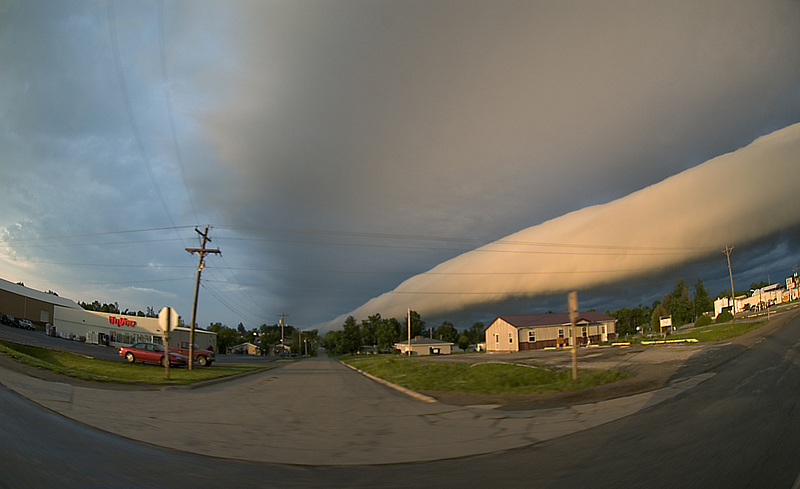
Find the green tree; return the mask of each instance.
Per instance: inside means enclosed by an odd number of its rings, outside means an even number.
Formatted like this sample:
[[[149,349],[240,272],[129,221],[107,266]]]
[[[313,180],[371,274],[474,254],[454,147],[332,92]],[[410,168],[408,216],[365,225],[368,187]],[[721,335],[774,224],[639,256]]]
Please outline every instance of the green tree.
[[[217,334],[217,346],[219,353],[226,353],[229,348],[236,345],[244,342],[244,339],[240,337],[237,331],[220,323],[213,323],[206,329]]]
[[[469,336],[471,343],[476,344],[481,343],[485,341],[485,335],[484,331],[486,327],[483,322],[478,321],[474,323],[469,329]]]
[[[651,324],[652,330],[656,332],[660,332],[660,318],[670,315],[665,306],[657,300],[654,304],[653,311],[651,317]]]
[[[665,316],[672,316],[672,322],[674,326],[679,326],[691,322],[694,318],[692,312],[691,302],[689,296],[689,288],[684,279],[678,277],[675,281],[674,289],[663,297],[662,305],[666,312]]]
[[[631,308],[624,307],[612,312],[606,310],[606,316],[611,316],[617,320],[617,333],[620,335],[628,335],[637,334],[640,328],[645,329],[649,323],[654,311],[650,307],[643,307],[640,303],[637,307]]]
[[[340,331],[333,330],[327,332],[323,337],[321,341],[322,347],[325,348],[328,353],[335,355],[342,354],[338,351],[339,337],[342,332]]]
[[[365,346],[377,346],[377,339],[376,335],[378,326],[382,320],[380,314],[377,314],[370,316],[366,320],[362,320],[360,328],[361,334],[361,344]]]
[[[381,319],[376,328],[376,341],[377,347],[380,352],[389,352],[394,348],[394,344],[400,342],[400,331],[401,327],[399,321],[394,318],[390,318],[386,319]]]
[[[694,287],[693,306],[695,317],[702,315],[702,313],[714,310],[713,309],[713,301],[710,299],[708,290],[704,286],[702,279],[698,279]]]
[[[458,341],[458,346],[462,351],[466,351],[470,346],[471,344],[471,340],[468,334],[466,331],[460,335]]]
[[[425,321],[421,317],[416,311],[410,310],[411,326],[411,334],[412,338],[416,336],[423,336],[425,328]],[[405,330],[407,335],[406,329],[408,326],[408,320],[409,316],[407,315],[403,324],[404,332]],[[404,337],[406,335],[400,335]]]
[[[456,344],[458,342],[460,335],[458,331],[451,322],[445,321],[441,325],[437,330],[437,337],[441,340],[449,342]]]
[[[338,338],[337,347],[338,353],[354,353],[358,352],[362,345],[360,328],[353,316],[349,316],[345,321],[343,325],[342,333]]]

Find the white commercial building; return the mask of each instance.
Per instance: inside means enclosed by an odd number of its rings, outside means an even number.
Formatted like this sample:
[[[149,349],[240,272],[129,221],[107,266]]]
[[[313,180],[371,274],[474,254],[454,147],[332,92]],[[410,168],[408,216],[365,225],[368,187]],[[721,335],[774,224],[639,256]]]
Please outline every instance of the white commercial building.
[[[151,342],[163,344],[164,332],[159,323],[158,318],[132,316],[75,309],[55,306],[53,326],[48,333],[66,339],[96,344],[100,344],[117,347],[130,345],[137,342]],[[208,349],[216,351],[216,333],[195,328],[195,344],[202,349]],[[189,329],[180,327],[170,332],[170,344],[175,346],[177,341],[188,341]]]

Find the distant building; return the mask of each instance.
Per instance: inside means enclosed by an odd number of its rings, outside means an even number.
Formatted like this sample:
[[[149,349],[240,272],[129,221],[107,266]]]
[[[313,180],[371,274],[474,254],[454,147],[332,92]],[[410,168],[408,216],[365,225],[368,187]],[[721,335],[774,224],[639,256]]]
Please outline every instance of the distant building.
[[[228,353],[233,354],[261,355],[261,348],[258,346],[249,342],[245,342],[228,348]]]
[[[411,355],[424,355],[447,354],[451,354],[453,343],[435,339],[417,336],[410,341],[410,347]],[[409,341],[404,342],[395,343],[394,347],[399,350],[400,350],[401,354],[408,354],[409,350]]]
[[[522,350],[540,349],[548,347],[560,347],[571,346],[569,329],[571,325],[569,313],[551,314],[511,315],[498,317],[485,328],[486,352],[516,352]],[[616,319],[593,311],[588,312],[579,312],[577,316],[575,333],[577,345],[615,340],[617,336],[615,329]]]
[[[771,284],[761,288],[752,290],[746,295],[737,296],[733,302],[727,297],[723,297],[714,301],[714,318],[718,315],[725,309],[732,308],[734,313],[739,313],[745,311],[760,311],[767,307],[785,302],[796,300],[800,297],[800,282],[796,274],[786,279],[786,287],[784,288],[782,284]]]
[[[52,323],[54,319],[54,308],[58,306],[66,308],[83,310],[78,304],[71,300],[60,297],[50,293],[42,292],[4,280],[0,278],[0,313],[20,319],[27,319],[34,322],[43,323]]]

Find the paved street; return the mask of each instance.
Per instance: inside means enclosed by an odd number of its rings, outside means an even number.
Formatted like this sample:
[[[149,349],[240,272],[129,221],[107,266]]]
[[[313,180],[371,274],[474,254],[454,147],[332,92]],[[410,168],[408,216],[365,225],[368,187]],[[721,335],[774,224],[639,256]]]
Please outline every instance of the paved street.
[[[36,379],[0,368],[0,380],[15,391],[65,416],[112,433],[157,445],[206,455],[255,461],[310,465],[382,464],[434,460],[472,455],[525,446],[617,419],[673,396],[707,379],[711,374],[700,375],[660,390],[597,403],[541,410],[509,412],[494,409],[497,405],[463,406],[421,402],[369,379],[323,355],[236,380],[195,389],[125,390],[79,387]]]

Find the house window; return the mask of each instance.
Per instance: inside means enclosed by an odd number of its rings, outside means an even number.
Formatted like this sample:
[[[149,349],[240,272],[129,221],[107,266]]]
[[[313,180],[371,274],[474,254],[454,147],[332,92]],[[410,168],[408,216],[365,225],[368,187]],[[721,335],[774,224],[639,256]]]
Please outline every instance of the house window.
[[[509,332],[509,343],[513,343],[513,337],[511,332]]]
[[[530,330],[528,334],[528,341],[531,342],[535,342],[536,340],[535,330]]]
[[[559,329],[558,333],[558,337],[560,338],[564,338],[564,331],[563,329]]]
[[[499,344],[499,334],[496,333],[495,336],[495,342],[498,346]]]
[[[606,327],[607,326],[603,325],[601,327],[601,334],[605,334],[606,332]]]
[[[582,335],[585,339],[588,335],[587,332],[587,328],[588,327],[584,326],[582,328]]]

